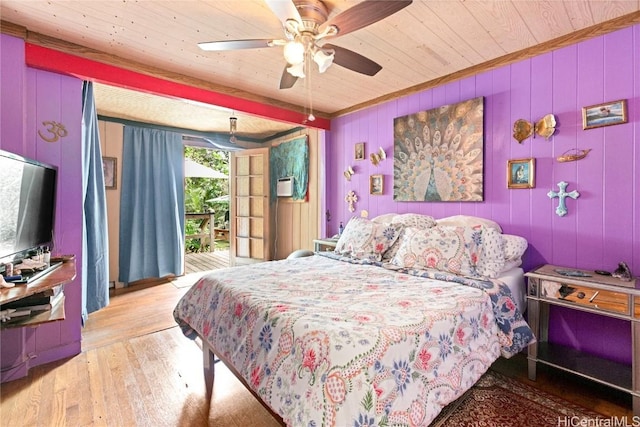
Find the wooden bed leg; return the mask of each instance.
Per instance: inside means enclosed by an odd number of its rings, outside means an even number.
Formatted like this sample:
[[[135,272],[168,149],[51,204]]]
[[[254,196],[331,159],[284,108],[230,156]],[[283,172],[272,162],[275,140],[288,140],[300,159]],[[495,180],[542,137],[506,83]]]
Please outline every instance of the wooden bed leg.
[[[203,344],[202,348],[203,352],[203,370],[206,389],[206,395],[208,400],[210,400],[212,395],[214,379],[215,369],[215,357],[213,352],[210,346],[203,340]]]

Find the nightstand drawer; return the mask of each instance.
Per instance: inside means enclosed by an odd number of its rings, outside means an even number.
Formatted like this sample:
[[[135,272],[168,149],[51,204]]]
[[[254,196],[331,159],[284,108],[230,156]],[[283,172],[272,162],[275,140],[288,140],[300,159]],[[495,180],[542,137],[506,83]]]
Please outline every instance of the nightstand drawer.
[[[566,284],[561,282],[546,280],[540,280],[540,296],[547,299],[560,300],[566,302],[574,303],[589,308],[628,315],[630,314],[629,298],[628,294],[571,284]]]

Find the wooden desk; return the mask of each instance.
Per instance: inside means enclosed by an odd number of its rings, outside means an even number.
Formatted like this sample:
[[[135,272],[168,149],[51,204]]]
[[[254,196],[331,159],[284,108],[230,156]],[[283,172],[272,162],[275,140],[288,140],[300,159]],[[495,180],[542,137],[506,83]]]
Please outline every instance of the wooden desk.
[[[208,213],[188,213],[184,215],[187,220],[200,220],[199,229],[199,233],[185,236],[185,239],[199,239],[201,247],[208,243],[210,247],[210,251],[214,250],[215,231],[214,230],[214,215],[213,211]]]
[[[64,263],[58,268],[31,283],[21,285],[17,285],[12,288],[6,288],[0,289],[0,305],[21,299],[55,287],[69,283],[75,279],[76,273],[75,262],[72,260]],[[64,304],[64,296],[61,301],[51,310],[40,312],[30,317],[18,318],[5,323],[0,323],[0,328],[9,328],[27,326],[31,326],[43,323],[65,319]]]

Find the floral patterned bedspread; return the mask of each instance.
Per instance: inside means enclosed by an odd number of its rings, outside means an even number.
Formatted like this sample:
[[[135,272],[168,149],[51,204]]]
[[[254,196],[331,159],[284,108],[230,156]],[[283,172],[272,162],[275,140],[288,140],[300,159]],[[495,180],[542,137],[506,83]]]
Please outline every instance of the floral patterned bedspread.
[[[486,284],[468,285],[393,271],[371,263],[353,263],[317,255],[310,257],[270,262],[220,270],[202,278],[180,300],[174,311],[174,317],[186,335],[193,338],[199,334],[222,358],[231,363],[258,395],[290,426],[315,426],[428,425],[445,406],[468,390],[501,354],[501,347],[514,348],[514,342],[526,345],[526,340],[509,338],[499,323],[506,323],[505,310],[518,313],[515,306],[502,301],[499,322]]]

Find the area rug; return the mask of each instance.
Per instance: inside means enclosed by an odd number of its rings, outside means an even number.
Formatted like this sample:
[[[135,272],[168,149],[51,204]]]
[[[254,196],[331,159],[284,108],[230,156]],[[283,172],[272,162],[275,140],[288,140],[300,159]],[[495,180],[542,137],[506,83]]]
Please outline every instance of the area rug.
[[[604,416],[579,406],[508,377],[490,370],[464,395],[444,408],[430,426],[455,426],[536,427],[545,427],[563,425],[593,425],[587,422]]]

